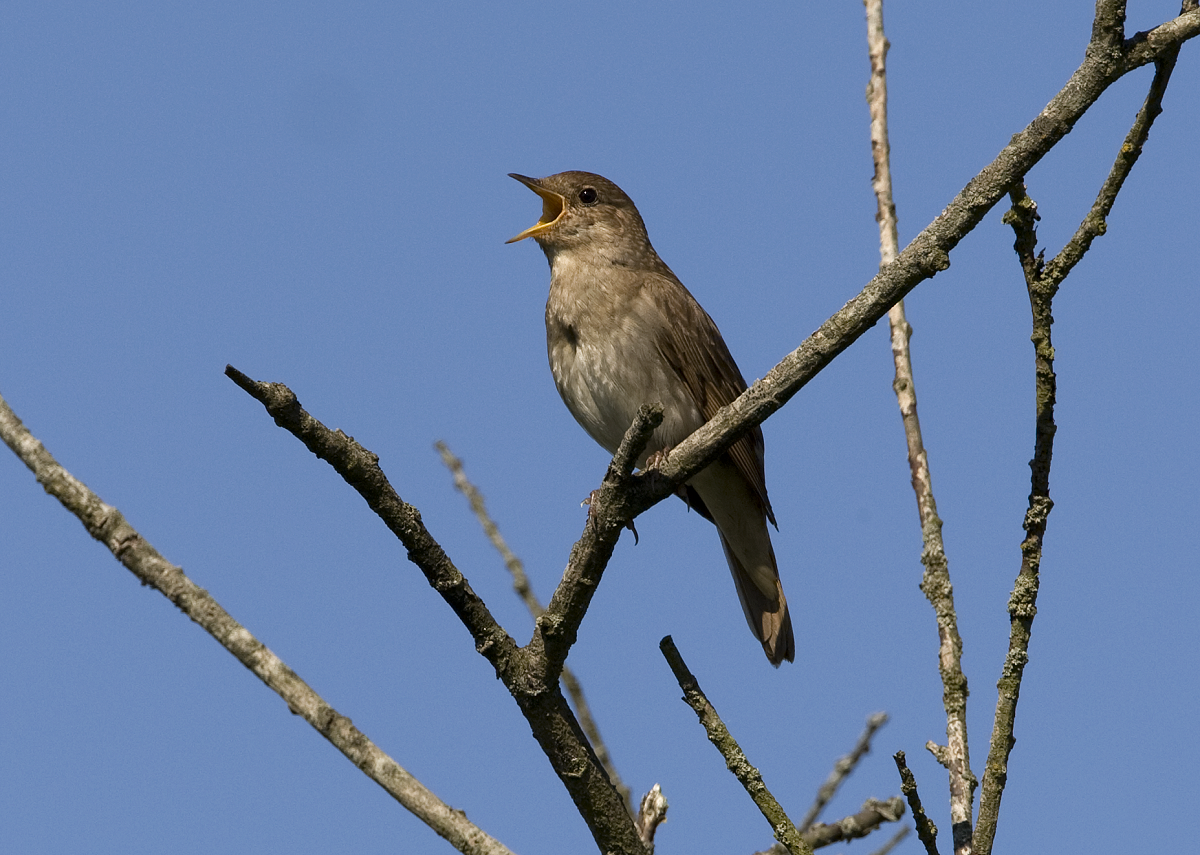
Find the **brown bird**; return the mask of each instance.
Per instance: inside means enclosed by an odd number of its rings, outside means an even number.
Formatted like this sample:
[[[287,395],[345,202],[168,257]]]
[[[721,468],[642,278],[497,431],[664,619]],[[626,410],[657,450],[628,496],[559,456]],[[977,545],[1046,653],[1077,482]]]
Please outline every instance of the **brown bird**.
[[[715,324],[652,247],[643,220],[631,199],[611,181],[588,172],[570,171],[538,179],[509,174],[541,197],[544,210],[538,222],[507,242],[533,237],[546,254],[552,274],[546,317],[548,355],[555,384],[568,409],[589,435],[610,453],[614,453],[642,403],[662,402],[665,420],[654,433],[639,465],[645,469],[647,457],[667,453],[748,387]],[[794,660],[794,636],[767,524],[776,524],[765,486],[763,435],[757,426],[678,490],[680,497],[715,525],[749,626],[773,665]]]

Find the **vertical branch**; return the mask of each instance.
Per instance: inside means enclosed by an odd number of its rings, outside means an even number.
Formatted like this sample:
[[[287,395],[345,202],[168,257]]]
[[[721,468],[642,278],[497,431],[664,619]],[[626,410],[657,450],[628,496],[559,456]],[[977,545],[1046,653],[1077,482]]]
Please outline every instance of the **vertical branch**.
[[[1049,475],[1056,427],[1053,418],[1056,395],[1056,379],[1053,369],[1054,354],[1051,337],[1052,299],[1058,288],[1058,280],[1043,276],[1043,257],[1035,255],[1037,207],[1021,183],[1011,191],[1012,207],[1006,219],[1016,233],[1015,247],[1023,268],[1033,316],[1032,340],[1035,348],[1035,449],[1031,463],[1031,489],[1027,511],[1023,524],[1026,535],[1021,544],[1022,562],[1008,605],[1010,617],[1010,642],[998,685],[998,699],[992,736],[984,773],[977,838],[977,851],[986,855],[990,853],[995,833],[1000,801],[1007,776],[1007,761],[1015,741],[1013,734],[1015,716],[1036,607],[1042,546],[1049,513],[1053,506],[1049,493]]]
[[[888,311],[895,375],[893,386],[901,414],[923,539],[922,563],[925,569],[920,587],[935,610],[939,639],[939,670],[943,685],[943,702],[947,717],[947,746],[934,748],[934,754],[948,770],[954,847],[957,855],[968,855],[971,851],[973,799],[977,781],[970,768],[966,717],[967,681],[961,667],[962,641],[958,631],[952,589],[928,463],[919,421],[909,342],[912,332],[901,300]],[[884,34],[882,0],[866,0],[868,39],[871,77],[866,91],[871,120],[871,143],[874,166],[873,188],[877,197],[881,266],[890,263],[898,254],[898,237],[890,171],[890,148],[887,125],[886,55],[889,45]]]
[[[1119,192],[1142,151],[1153,122],[1162,111],[1162,102],[1178,53],[1170,50],[1156,64],[1156,72],[1145,100],[1091,208],[1066,246],[1049,263],[1036,250],[1037,207],[1020,182],[1010,190],[1011,208],[1004,218],[1016,235],[1014,246],[1021,264],[1031,304],[1033,342],[1035,350],[1035,445],[1031,468],[1031,493],[1023,525],[1026,535],[1021,545],[1022,563],[1009,603],[1010,641],[998,687],[997,709],[983,779],[975,846],[978,855],[990,855],[995,834],[999,808],[1007,776],[1007,763],[1014,743],[1015,716],[1036,606],[1042,549],[1049,513],[1053,506],[1049,493],[1049,478],[1056,427],[1053,419],[1057,380],[1053,369],[1054,351],[1051,335],[1052,301],[1062,281],[1087,252],[1094,239],[1105,232],[1107,218]]]

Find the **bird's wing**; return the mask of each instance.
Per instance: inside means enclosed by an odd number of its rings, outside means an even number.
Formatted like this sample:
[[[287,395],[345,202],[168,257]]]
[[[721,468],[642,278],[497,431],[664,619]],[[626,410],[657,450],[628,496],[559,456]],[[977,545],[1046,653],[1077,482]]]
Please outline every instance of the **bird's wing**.
[[[645,277],[646,296],[650,297],[658,309],[657,316],[668,320],[658,330],[656,346],[664,360],[680,378],[706,420],[711,419],[720,408],[730,403],[746,389],[747,385],[714,322],[669,269],[664,273],[657,272]],[[738,440],[728,451],[738,471],[752,486],[761,501],[763,511],[774,526],[775,520],[766,489],[764,466],[764,441],[761,429],[757,425]]]

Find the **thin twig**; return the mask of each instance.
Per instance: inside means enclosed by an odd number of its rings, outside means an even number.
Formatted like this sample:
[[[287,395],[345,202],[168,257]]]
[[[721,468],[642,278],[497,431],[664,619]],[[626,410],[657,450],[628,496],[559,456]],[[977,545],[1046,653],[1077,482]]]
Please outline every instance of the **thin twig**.
[[[1162,100],[1177,57],[1177,51],[1168,52],[1158,63],[1149,91],[1089,212],[1063,249],[1048,263],[1036,249],[1037,207],[1021,182],[1010,191],[1012,207],[1003,220],[1014,229],[1016,250],[1027,286],[1033,320],[1032,340],[1035,348],[1035,445],[1031,468],[1031,493],[1023,526],[1027,534],[1021,545],[1022,563],[1010,600],[1010,642],[998,686],[997,708],[983,782],[975,843],[978,855],[991,855],[1009,758],[1014,743],[1015,717],[1036,607],[1043,539],[1053,502],[1048,491],[1055,433],[1054,412],[1056,389],[1052,335],[1052,302],[1062,282],[1088,251],[1094,239],[1105,232],[1107,218],[1119,192],[1140,155],[1154,121],[1162,111]]]
[[[546,611],[534,591],[524,570],[522,561],[511,550],[487,510],[485,501],[480,491],[466,476],[461,459],[454,455],[444,442],[439,441],[434,445],[452,475],[455,487],[466,497],[484,532],[500,555],[513,579],[513,587],[535,621]],[[564,663],[560,678],[579,720],[580,724],[611,781],[633,816],[632,791],[623,781],[611,759],[606,744],[592,715],[581,684],[570,669]]]
[[[655,846],[654,842],[657,829],[665,821],[669,805],[658,784],[656,784],[642,797],[636,821],[636,826],[640,837],[649,855],[653,855]]]
[[[801,835],[805,841],[815,849],[840,842],[864,838],[885,822],[898,822],[905,813],[905,803],[901,797],[896,796],[886,801],[868,799],[858,813],[846,817],[835,823],[826,824],[818,823],[805,829]]]
[[[913,489],[916,497],[923,542],[921,560],[925,569],[920,587],[935,610],[939,641],[938,659],[946,718],[947,747],[934,753],[948,771],[951,807],[952,834],[957,855],[970,855],[972,844],[973,801],[977,780],[970,768],[966,713],[969,684],[962,669],[962,640],[958,630],[951,581],[933,489],[930,468],[919,421],[910,346],[911,328],[906,319],[902,300],[888,311],[895,372],[893,385],[902,418]],[[890,168],[890,147],[887,124],[886,54],[889,46],[884,33],[882,0],[866,0],[868,41],[871,75],[866,94],[871,118],[871,145],[875,170],[873,186],[876,195],[880,240],[881,267],[893,261],[899,249]]]
[[[636,515],[673,491],[668,491],[639,507],[634,500],[634,467],[651,436],[664,417],[662,404],[642,404],[622,440],[607,469],[600,488],[592,493],[583,533],[572,549],[566,570],[545,611],[536,621],[534,633],[528,645],[531,665],[542,670],[537,679],[543,681],[557,680],[566,657],[577,636],[578,629],[622,532],[631,528]],[[648,483],[662,487],[661,480],[656,476]]]
[[[888,722],[888,715],[882,711],[869,716],[864,730],[850,753],[837,760],[828,778],[819,789],[813,804],[799,825],[802,830],[807,831],[816,821],[820,814],[832,799],[841,785],[852,773],[863,756],[868,753],[874,734]]]
[[[907,766],[905,752],[900,750],[893,756],[901,778],[901,791],[907,800],[913,815],[914,823],[918,836],[925,848],[928,855],[939,855],[936,843],[938,830],[935,824],[926,816],[917,788],[915,778]]]
[[[455,487],[466,497],[486,536],[500,555],[513,580],[513,587],[535,620],[541,615],[544,609],[532,589],[520,558],[513,553],[488,512],[482,494],[466,476],[461,459],[454,455],[445,443],[439,440],[435,443],[435,447],[452,476]]]
[[[696,713],[709,739],[723,756],[729,769],[743,786],[771,826],[775,838],[793,855],[811,855],[813,850],[767,788],[757,768],[752,766],[700,688],[695,677],[687,667],[670,636],[665,636],[660,643],[660,648],[684,693],[683,699]]]
[[[0,437],[29,468],[43,488],[81,521],[89,534],[106,546],[142,583],[159,591],[238,659],[286,702],[290,711],[301,716],[379,786],[461,852],[476,855],[512,855],[509,850],[466,819],[464,812],[446,805],[319,696],[312,688],[218,604],[213,597],[184,574],[181,568],[170,563],[128,523],[118,509],[108,505],[60,465],[0,398]]]
[[[868,799],[857,813],[830,824],[817,823],[801,832],[801,836],[814,850],[837,843],[866,837],[886,822],[898,822],[905,813],[905,803],[901,797],[896,796],[886,801]],[[754,855],[787,855],[787,850],[782,844],[776,843],[770,848]],[[907,828],[902,828],[900,838],[907,832]]]
[[[903,826],[882,846],[870,853],[870,855],[887,855],[902,841],[907,837],[911,830],[908,826]]]

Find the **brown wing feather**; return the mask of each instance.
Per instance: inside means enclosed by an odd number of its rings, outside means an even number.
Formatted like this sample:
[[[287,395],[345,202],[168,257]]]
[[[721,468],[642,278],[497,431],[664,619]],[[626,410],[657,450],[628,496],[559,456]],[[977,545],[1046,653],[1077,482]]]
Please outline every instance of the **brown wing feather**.
[[[747,385],[714,322],[671,271],[663,264],[663,271],[646,275],[645,286],[662,310],[663,316],[673,321],[662,328],[657,347],[664,359],[683,381],[705,419],[711,419],[720,408],[730,403],[746,389]],[[756,426],[741,437],[727,452],[741,475],[752,485],[761,502],[763,511],[774,526],[775,520],[766,489],[764,465],[764,441],[761,429]]]

